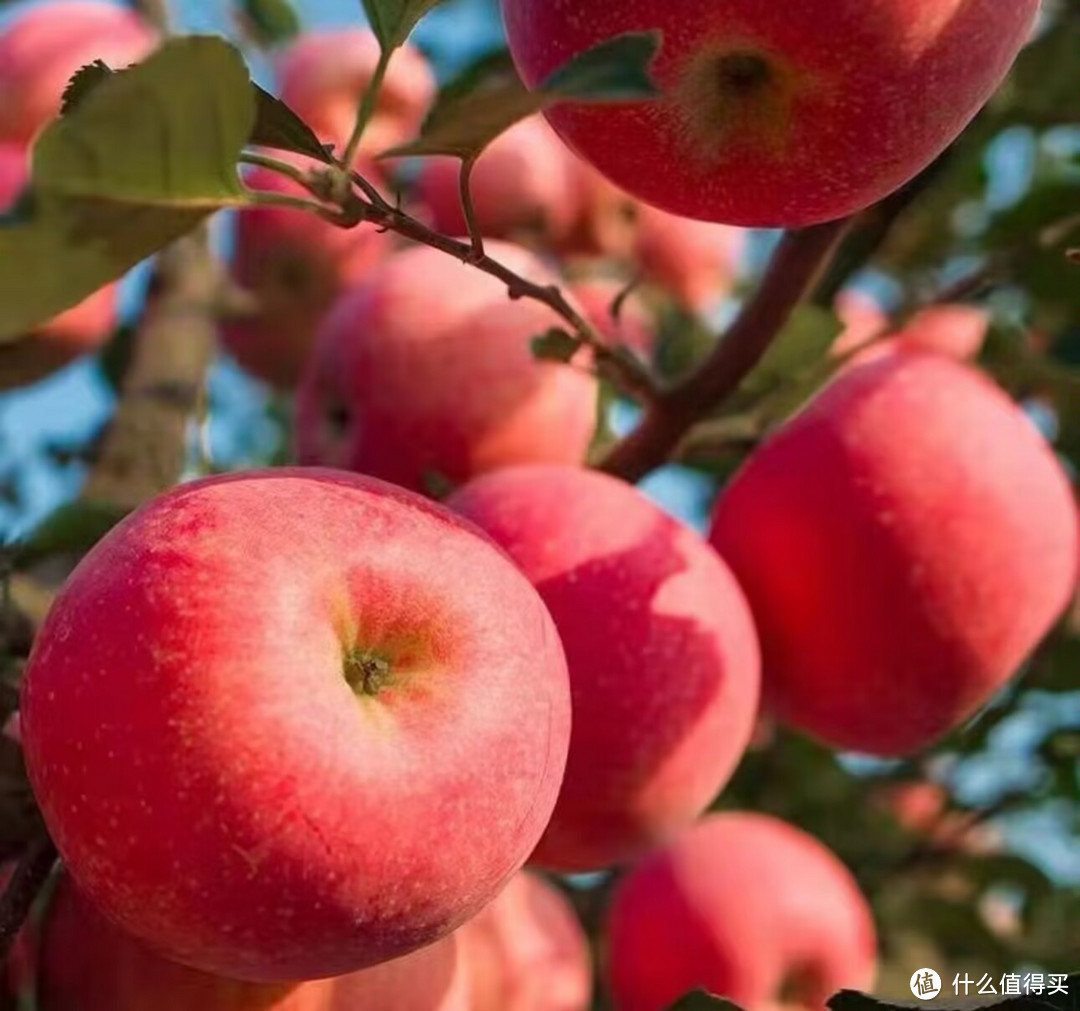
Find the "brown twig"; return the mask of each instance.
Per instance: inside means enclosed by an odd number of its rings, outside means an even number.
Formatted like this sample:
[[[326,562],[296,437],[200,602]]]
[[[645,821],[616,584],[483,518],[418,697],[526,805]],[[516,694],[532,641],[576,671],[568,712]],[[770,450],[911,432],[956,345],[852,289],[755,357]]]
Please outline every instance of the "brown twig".
[[[376,194],[372,199],[368,187],[361,186],[369,200],[354,192],[348,196],[344,209],[346,219],[368,222],[406,238],[442,251],[496,278],[506,284],[511,299],[528,298],[546,305],[567,322],[583,345],[590,348],[595,358],[598,370],[611,379],[623,393],[645,403],[651,403],[658,395],[655,379],[644,364],[627,355],[621,355],[607,344],[592,324],[582,316],[557,285],[539,284],[522,277],[486,253],[478,254],[471,242],[465,242],[440,234],[398,208],[392,206]],[[354,174],[353,179],[360,187],[360,178]]]
[[[637,428],[611,450],[601,466],[602,470],[635,482],[666,461],[694,424],[708,415],[730,395],[759,361],[828,262],[848,224],[849,218],[788,233],[781,241],[763,281],[709,357],[695,372],[654,399]]]

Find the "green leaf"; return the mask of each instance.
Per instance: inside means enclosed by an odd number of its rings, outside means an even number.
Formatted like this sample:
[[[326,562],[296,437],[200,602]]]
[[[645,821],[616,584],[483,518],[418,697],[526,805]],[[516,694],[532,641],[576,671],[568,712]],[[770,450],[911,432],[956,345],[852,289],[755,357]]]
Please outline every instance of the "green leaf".
[[[751,410],[764,424],[773,424],[789,416],[806,402],[834,372],[838,362],[829,356],[828,352],[843,326],[833,312],[812,305],[803,305],[797,309],[762,359],[744,380],[737,393],[728,403],[731,412],[739,413]]]
[[[216,210],[248,201],[235,165],[255,126],[255,100],[247,70],[239,51],[219,37],[192,37],[170,40],[143,63],[119,73],[86,70],[64,117],[47,126],[35,145],[33,160],[32,199],[25,214],[0,226],[0,341],[10,340],[77,303],[191,229]]]
[[[251,135],[255,120],[255,104],[247,69],[238,50],[220,37],[194,36],[169,41],[146,61],[123,72],[100,77],[96,85],[76,103],[68,115],[48,126],[34,147],[34,191],[54,197],[106,200],[138,205],[190,209],[205,207],[210,210],[242,201],[244,192],[236,171],[237,158]]]
[[[249,30],[262,46],[270,47],[289,42],[298,35],[301,29],[301,22],[292,4],[287,0],[240,0],[239,9],[247,24]]]
[[[705,990],[700,989],[688,994],[679,1000],[676,1004],[672,1005],[669,1011],[740,1011],[739,1007],[728,1000],[708,994]]]
[[[403,44],[421,18],[442,0],[363,0],[364,9],[371,26],[384,51],[395,49]]]
[[[581,342],[574,336],[565,330],[558,328],[552,328],[543,334],[532,339],[531,346],[533,356],[539,360],[569,363],[581,348]]]
[[[23,541],[12,548],[12,560],[16,569],[25,569],[46,558],[59,555],[84,554],[127,514],[128,510],[111,503],[78,500],[61,506],[49,516]]]
[[[550,76],[540,90],[552,95],[579,101],[624,102],[640,101],[658,97],[660,93],[651,76],[650,66],[660,48],[661,36],[659,32],[625,33],[600,44],[570,60]]]
[[[63,94],[61,104],[61,115],[66,116],[75,110],[78,104],[100,84],[105,80],[112,76],[115,72],[102,61],[98,60],[79,69],[70,80]]]
[[[316,159],[326,164],[334,164],[331,155],[312,129],[288,106],[280,99],[253,83],[256,107],[256,119],[249,141],[253,145],[292,152]]]
[[[418,138],[384,153],[383,157],[450,155],[465,159],[474,158],[496,137],[519,121],[561,101],[593,102],[597,103],[643,101],[655,98],[659,93],[650,77],[648,68],[659,47],[660,33],[627,33],[574,58],[554,73],[545,84],[530,92],[511,67],[504,66],[469,89],[454,88],[444,92],[429,115]]]

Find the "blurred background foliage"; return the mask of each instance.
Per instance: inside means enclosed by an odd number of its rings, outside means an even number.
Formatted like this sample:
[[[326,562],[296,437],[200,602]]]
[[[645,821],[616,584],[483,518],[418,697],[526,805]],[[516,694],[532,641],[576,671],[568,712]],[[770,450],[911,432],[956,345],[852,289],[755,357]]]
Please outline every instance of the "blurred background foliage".
[[[943,976],[948,994],[955,973],[999,979],[1004,972],[1065,972],[1080,966],[1080,606],[1034,656],[1025,675],[968,725],[928,754],[898,763],[834,754],[800,737],[763,723],[753,747],[717,807],[770,811],[818,835],[853,868],[878,912],[884,960],[878,991],[884,996],[906,996],[912,971],[930,965]],[[1043,24],[1008,83],[957,144],[916,181],[859,220],[810,305],[798,313],[774,354],[691,449],[685,462],[652,474],[643,487],[667,509],[701,529],[716,488],[767,430],[828,378],[820,354],[838,330],[831,306],[840,290],[863,288],[898,316],[945,291],[993,311],[993,330],[980,363],[1026,406],[1075,476],[1080,465],[1080,267],[1067,261],[1057,233],[1080,215],[1080,0],[1044,0]],[[0,395],[0,539],[15,543],[76,494],[112,407],[148,276],[140,269],[127,282],[127,319],[105,352],[32,387]],[[287,461],[289,404],[253,382],[222,356],[209,377],[205,411],[191,439],[189,475]],[[246,40],[257,78],[272,86],[265,54],[250,42],[287,37],[299,27],[356,23],[361,4],[344,0],[246,0],[243,6],[187,0],[174,8],[183,30],[220,32]],[[492,0],[451,0],[422,23],[416,39],[447,83],[502,46],[497,9]],[[656,367],[669,376],[690,368],[756,281],[777,236],[755,233],[736,292],[705,321],[667,307]],[[607,882],[590,879],[572,890],[586,920],[594,917]],[[611,402],[606,437],[625,430],[635,418],[632,406]],[[216,224],[216,244],[228,255],[230,220],[223,214]],[[61,549],[71,526],[60,523],[60,542],[37,540],[42,554]],[[21,630],[0,626],[0,647],[14,643]],[[747,417],[750,398],[769,410]],[[8,2],[0,11],[1,20],[23,4]],[[112,517],[81,518],[107,527]]]

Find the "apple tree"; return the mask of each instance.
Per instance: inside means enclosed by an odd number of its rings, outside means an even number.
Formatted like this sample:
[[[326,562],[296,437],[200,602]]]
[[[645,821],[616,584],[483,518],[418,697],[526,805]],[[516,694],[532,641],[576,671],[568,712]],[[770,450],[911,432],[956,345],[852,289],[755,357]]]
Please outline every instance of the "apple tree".
[[[2,1008],[247,1011],[703,1011],[708,1008],[868,1010],[897,1000],[977,997],[1069,1007],[1078,963],[1080,771],[1077,469],[1080,457],[1080,110],[1075,87],[1080,18],[1077,0],[814,0],[793,4],[556,0],[335,0],[330,13],[302,0],[234,0],[211,32],[201,6],[163,0],[0,2],[0,699]],[[62,445],[28,441],[35,393],[76,375],[109,409]],[[69,490],[34,498],[43,474]]]

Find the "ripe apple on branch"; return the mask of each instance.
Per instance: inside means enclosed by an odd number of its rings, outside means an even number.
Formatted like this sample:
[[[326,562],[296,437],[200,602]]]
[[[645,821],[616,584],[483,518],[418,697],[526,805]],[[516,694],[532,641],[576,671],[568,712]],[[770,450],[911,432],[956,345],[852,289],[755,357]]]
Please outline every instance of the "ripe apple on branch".
[[[0,387],[21,385],[110,339],[118,280],[151,255],[158,266],[119,379],[118,411],[96,447],[81,500],[6,557],[0,652],[18,684],[17,731],[8,741],[34,795],[32,826],[4,855],[16,862],[0,901],[0,941],[43,1011],[255,1011],[588,1011],[664,1011],[689,1005],[820,1011],[836,990],[873,988],[895,902],[872,886],[918,863],[900,848],[857,865],[839,823],[859,818],[854,789],[879,773],[844,771],[841,752],[914,767],[976,732],[969,721],[1050,668],[1077,591],[1080,533],[1065,441],[1056,447],[1020,404],[1047,403],[1065,430],[1078,379],[1031,341],[1001,344],[999,308],[975,299],[1034,262],[1069,275],[1075,207],[1025,230],[1021,244],[883,304],[858,302],[860,270],[888,245],[1033,37],[1039,0],[809,0],[797,5],[501,0],[510,55],[482,61],[442,90],[413,33],[438,0],[362,0],[370,28],[302,32],[268,52],[278,95],[254,83],[240,47],[220,36],[177,34],[164,4],[66,0],[17,12],[0,43]],[[222,348],[290,408],[277,466],[219,468],[187,450],[188,418],[206,410],[205,370],[219,329]],[[719,442],[702,533],[650,500],[641,480],[669,469],[702,434]],[[779,801],[768,765],[793,749],[824,779],[820,839],[801,826],[818,799],[812,775]],[[7,611],[46,573],[54,579],[25,648],[15,646]],[[235,248],[227,271],[216,259],[208,223],[221,210],[235,213]],[[692,363],[670,376],[658,365],[665,346],[681,339]],[[267,26],[266,0],[245,0],[240,24]],[[953,890],[976,905],[980,865]],[[764,229],[783,229],[754,277]],[[955,846],[949,860],[1007,859]]]

